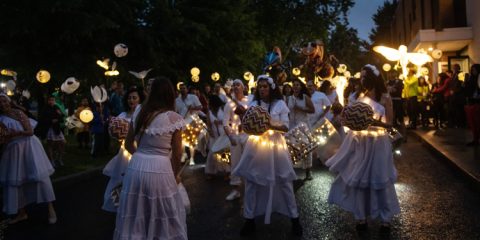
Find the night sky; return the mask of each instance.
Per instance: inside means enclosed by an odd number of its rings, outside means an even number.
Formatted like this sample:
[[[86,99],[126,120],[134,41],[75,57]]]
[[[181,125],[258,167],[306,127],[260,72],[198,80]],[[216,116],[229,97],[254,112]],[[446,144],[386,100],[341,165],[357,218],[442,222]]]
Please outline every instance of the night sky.
[[[358,34],[360,38],[365,40],[369,40],[368,36],[372,29],[374,25],[372,18],[373,14],[375,14],[379,6],[383,5],[385,0],[354,0],[355,4],[350,10],[349,14],[348,14],[350,26],[358,30]]]

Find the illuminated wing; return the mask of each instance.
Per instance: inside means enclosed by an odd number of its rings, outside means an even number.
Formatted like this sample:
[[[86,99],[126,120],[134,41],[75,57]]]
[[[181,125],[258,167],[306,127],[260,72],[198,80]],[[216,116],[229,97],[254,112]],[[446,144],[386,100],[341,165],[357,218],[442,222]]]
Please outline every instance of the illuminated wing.
[[[433,62],[433,58],[430,56],[426,54],[422,53],[407,53],[407,57],[409,61],[415,65],[422,65],[428,62]]]
[[[374,51],[379,53],[383,55],[387,60],[392,61],[396,61],[400,60],[401,56],[400,51],[396,49],[391,48],[382,46],[375,46],[373,49]]]

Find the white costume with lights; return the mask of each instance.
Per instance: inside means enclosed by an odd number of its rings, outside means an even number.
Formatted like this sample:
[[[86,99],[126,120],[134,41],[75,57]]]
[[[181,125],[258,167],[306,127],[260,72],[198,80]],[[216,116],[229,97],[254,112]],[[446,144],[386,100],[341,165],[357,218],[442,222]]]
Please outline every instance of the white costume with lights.
[[[211,126],[210,127],[213,133],[209,135],[209,139],[208,144],[210,150],[215,142],[220,137],[225,135],[225,132],[223,126],[224,113],[221,107],[215,115],[211,110],[208,111]],[[212,151],[209,151],[206,162],[205,167],[205,174],[215,174],[219,171],[229,171],[229,168],[226,168],[218,163],[214,153]],[[215,121],[221,121],[222,123],[216,125]]]
[[[239,163],[233,171],[233,174],[242,177],[245,181],[244,210],[244,218],[251,219],[261,215],[265,215],[265,224],[270,223],[271,213],[277,212],[292,218],[298,218],[298,212],[294,194],[292,181],[297,179],[296,173],[294,172],[292,162],[288,151],[283,133],[270,130],[259,136],[249,136]],[[261,101],[260,106],[269,111],[271,118],[271,125],[282,125],[289,126],[289,120],[288,116],[289,110],[286,104],[283,100],[277,100],[271,104]],[[259,102],[255,100],[250,103],[250,106],[257,106]]]
[[[117,210],[111,198],[111,195],[113,188],[120,184],[123,180],[123,176],[127,168],[131,156],[125,148],[124,145],[124,141],[122,138],[120,148],[116,156],[115,156],[108,162],[103,170],[103,174],[110,177],[110,179],[107,185],[104,195],[104,202],[102,208],[103,210],[111,212],[116,212]],[[116,117],[131,121],[131,116],[128,116],[126,112],[123,112]],[[138,105],[133,115],[137,116],[140,108]]]
[[[295,127],[299,124],[303,122],[307,125],[310,130],[311,128],[309,118],[309,114],[303,111],[297,110],[295,109],[295,105],[296,106],[302,109],[306,109],[306,97],[305,93],[301,99],[293,95],[288,97],[287,100],[287,104],[290,111],[289,117],[290,117],[289,125],[289,129],[291,129]],[[302,160],[302,166],[304,169],[313,167],[312,166],[312,154],[310,151]]]
[[[338,175],[332,184],[327,202],[335,204],[347,211],[352,212],[357,220],[364,220],[368,217],[375,218],[380,218],[382,221],[389,222],[394,215],[400,212],[399,204],[394,185],[397,178],[397,172],[393,161],[392,148],[391,143],[387,134],[383,128],[370,126],[366,131],[349,131],[338,151],[334,156],[327,160],[326,164],[332,172],[338,173]],[[379,103],[367,97],[361,97],[357,100],[369,104],[373,109],[375,118],[385,120],[385,108]]]

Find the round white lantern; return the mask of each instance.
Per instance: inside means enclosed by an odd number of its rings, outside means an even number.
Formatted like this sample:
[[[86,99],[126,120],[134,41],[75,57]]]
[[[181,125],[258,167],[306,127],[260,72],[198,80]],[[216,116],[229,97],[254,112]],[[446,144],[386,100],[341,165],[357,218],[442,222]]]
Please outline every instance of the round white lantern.
[[[391,69],[391,65],[389,63],[385,63],[382,67],[382,69],[386,72],[390,71]]]
[[[119,57],[120,58],[126,56],[128,53],[128,48],[126,44],[120,43],[116,45],[115,44],[114,51],[115,56]]]
[[[195,67],[191,68],[190,72],[192,76],[198,76],[200,73],[200,69],[198,67]]]
[[[88,123],[92,121],[93,119],[93,113],[92,111],[88,109],[85,109],[81,111],[79,115],[80,116],[80,120],[84,123]]]
[[[49,82],[49,81],[51,77],[49,72],[45,70],[41,70],[39,71],[38,71],[36,75],[36,79],[41,83],[45,83]]]
[[[212,73],[211,77],[213,81],[218,81],[220,78],[220,74],[217,72],[213,72],[215,73]]]

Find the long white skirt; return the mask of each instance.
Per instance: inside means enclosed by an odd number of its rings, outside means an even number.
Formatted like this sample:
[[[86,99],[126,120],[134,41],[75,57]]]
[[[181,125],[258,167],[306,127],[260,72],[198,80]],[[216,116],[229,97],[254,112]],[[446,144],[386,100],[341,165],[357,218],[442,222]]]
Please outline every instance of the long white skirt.
[[[49,177],[54,171],[54,170],[38,138],[33,135],[28,137],[24,137],[14,140],[5,146],[0,161],[0,182],[4,189],[3,198],[3,211],[7,214],[16,214],[19,208],[22,208],[29,204],[34,203],[53,202],[55,199],[53,188]]]
[[[184,205],[178,189],[172,169],[169,156],[145,154],[136,152],[132,157],[124,177],[120,200],[116,221],[116,228],[114,232],[114,239],[171,239],[180,240],[187,239],[186,215]]]
[[[396,214],[400,212],[399,204],[394,185],[397,177],[397,172],[393,162],[392,147],[387,135],[379,135],[375,136],[363,135],[350,131],[346,136],[338,152],[325,163],[331,171],[339,174],[333,183],[330,190],[328,201],[354,214],[355,218],[363,220],[367,217],[375,218],[379,218],[384,221],[389,221]]]

